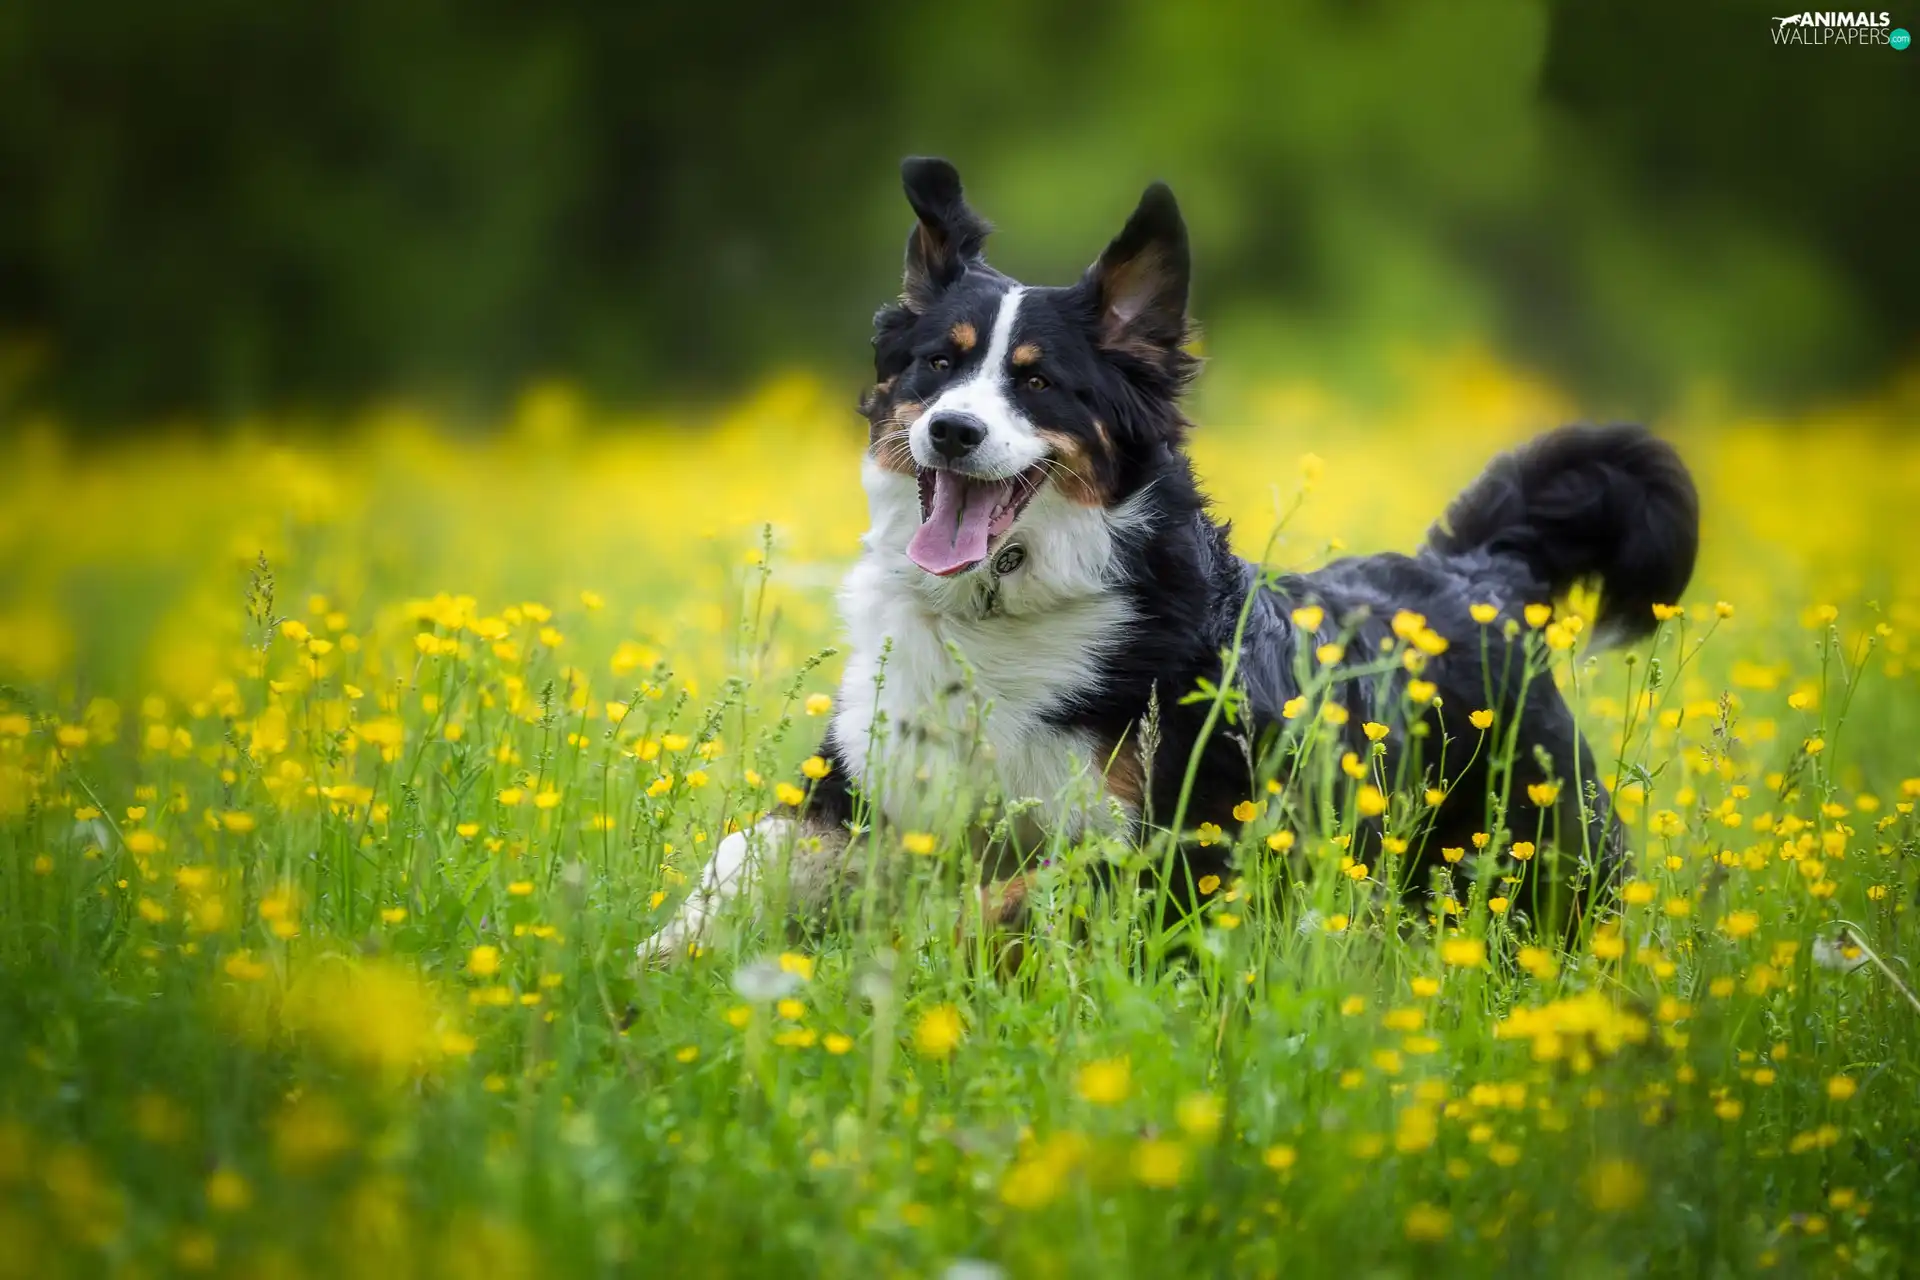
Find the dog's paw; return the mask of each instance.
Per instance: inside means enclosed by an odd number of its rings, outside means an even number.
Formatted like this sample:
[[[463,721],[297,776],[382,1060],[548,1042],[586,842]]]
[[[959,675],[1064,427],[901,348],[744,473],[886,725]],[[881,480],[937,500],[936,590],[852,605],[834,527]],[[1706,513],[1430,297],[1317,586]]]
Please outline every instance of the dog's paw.
[[[665,927],[636,947],[636,957],[643,966],[652,969],[663,969],[697,954],[702,945],[703,930],[699,921],[689,921],[684,911]]]
[[[739,896],[748,885],[757,850],[749,843],[749,831],[730,834],[720,842],[700,881],[669,923],[636,948],[637,959],[650,968],[662,968],[687,959],[709,944],[722,905]]]

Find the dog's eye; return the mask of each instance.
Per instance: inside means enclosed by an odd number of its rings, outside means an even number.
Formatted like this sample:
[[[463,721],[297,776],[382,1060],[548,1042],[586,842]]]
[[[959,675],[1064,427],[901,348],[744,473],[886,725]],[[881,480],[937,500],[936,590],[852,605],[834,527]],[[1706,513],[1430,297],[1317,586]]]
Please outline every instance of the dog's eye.
[[[1028,390],[1038,392],[1048,389],[1051,384],[1044,376],[1037,374],[1031,374],[1025,380],[1025,385]]]
[[[944,355],[935,355],[928,358],[928,364],[930,368],[937,372],[945,373],[951,369],[952,365],[951,359]]]

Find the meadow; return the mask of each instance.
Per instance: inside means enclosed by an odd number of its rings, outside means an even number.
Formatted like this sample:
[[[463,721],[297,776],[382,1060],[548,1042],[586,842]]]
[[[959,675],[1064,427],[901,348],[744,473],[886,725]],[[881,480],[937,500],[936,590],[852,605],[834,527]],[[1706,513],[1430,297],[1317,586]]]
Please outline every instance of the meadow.
[[[724,832],[799,804],[838,671],[833,590],[864,526],[852,390],[795,373],[724,409],[659,420],[596,411],[565,385],[534,388],[498,430],[473,434],[413,409],[90,443],[43,422],[11,423],[0,475],[0,1275],[880,1274],[960,1277],[1212,1274],[1904,1274],[1920,1231],[1920,1002],[1913,993],[1920,786],[1920,383],[1779,419],[1706,391],[1660,425],[1694,465],[1705,503],[1704,555],[1692,589],[1636,649],[1589,655],[1577,600],[1537,628],[1542,667],[1569,690],[1631,832],[1632,862],[1618,899],[1595,908],[1566,945],[1520,927],[1507,908],[1532,848],[1523,797],[1431,910],[1400,906],[1398,870],[1345,856],[1346,827],[1285,834],[1278,795],[1251,794],[1243,868],[1163,955],[1137,903],[1088,890],[1088,866],[1143,856],[1111,838],[1051,848],[1020,964],[1001,966],[968,929],[957,828],[901,836],[909,902],[802,936],[742,919],[702,954],[662,971],[635,962]],[[1202,406],[1194,456],[1242,551],[1294,569],[1349,550],[1406,547],[1497,448],[1579,414],[1564,396],[1478,352],[1407,364],[1401,391],[1365,406],[1305,384],[1223,389]],[[1422,803],[1384,779],[1374,801],[1398,814]]]

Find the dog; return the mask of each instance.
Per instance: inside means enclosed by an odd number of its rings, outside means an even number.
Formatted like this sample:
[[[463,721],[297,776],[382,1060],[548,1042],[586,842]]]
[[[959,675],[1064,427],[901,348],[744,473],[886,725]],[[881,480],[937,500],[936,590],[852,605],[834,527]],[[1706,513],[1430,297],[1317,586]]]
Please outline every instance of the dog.
[[[1401,862],[1403,891],[1419,892],[1476,844],[1476,859],[1546,846],[1526,876],[1535,917],[1610,881],[1625,846],[1591,752],[1541,659],[1543,607],[1588,581],[1601,589],[1592,645],[1642,639],[1690,581],[1698,543],[1698,494],[1677,452],[1638,426],[1572,426],[1548,433],[1498,458],[1449,506],[1416,553],[1346,557],[1314,572],[1274,575],[1235,555],[1194,480],[1180,400],[1199,367],[1190,350],[1188,233],[1171,190],[1156,183],[1081,280],[1063,287],[1028,287],[992,268],[983,255],[990,227],[966,202],[957,170],[943,159],[904,161],[904,191],[914,214],[900,296],[874,317],[875,382],[859,402],[871,431],[861,473],[872,523],[839,598],[851,649],[820,756],[828,766],[801,810],[726,836],[678,915],[640,950],[655,961],[685,954],[712,939],[723,906],[759,881],[801,918],[829,908],[902,855],[900,840],[998,812],[1012,817],[970,850],[988,923],[1017,926],[1025,906],[1027,861],[1038,841],[1106,834],[1137,841],[1170,823],[1178,854],[1162,901],[1188,905],[1234,875],[1234,835],[1246,823],[1311,826],[1351,802],[1359,776],[1398,780],[1423,800],[1413,814],[1363,804],[1349,857]],[[1308,743],[1346,772],[1301,770]],[[1490,814],[1489,787],[1515,800]]]

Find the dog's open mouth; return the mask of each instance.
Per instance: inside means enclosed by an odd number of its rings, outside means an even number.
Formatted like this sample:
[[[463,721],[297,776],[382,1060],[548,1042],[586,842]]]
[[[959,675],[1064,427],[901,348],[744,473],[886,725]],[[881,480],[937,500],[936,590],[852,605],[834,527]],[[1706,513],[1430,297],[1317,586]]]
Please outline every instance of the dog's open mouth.
[[[978,479],[947,470],[921,469],[919,478],[922,523],[907,547],[908,558],[925,571],[944,577],[964,572],[988,557],[994,541],[1005,535],[1040,489],[1045,475],[1039,465],[1002,481]]]

